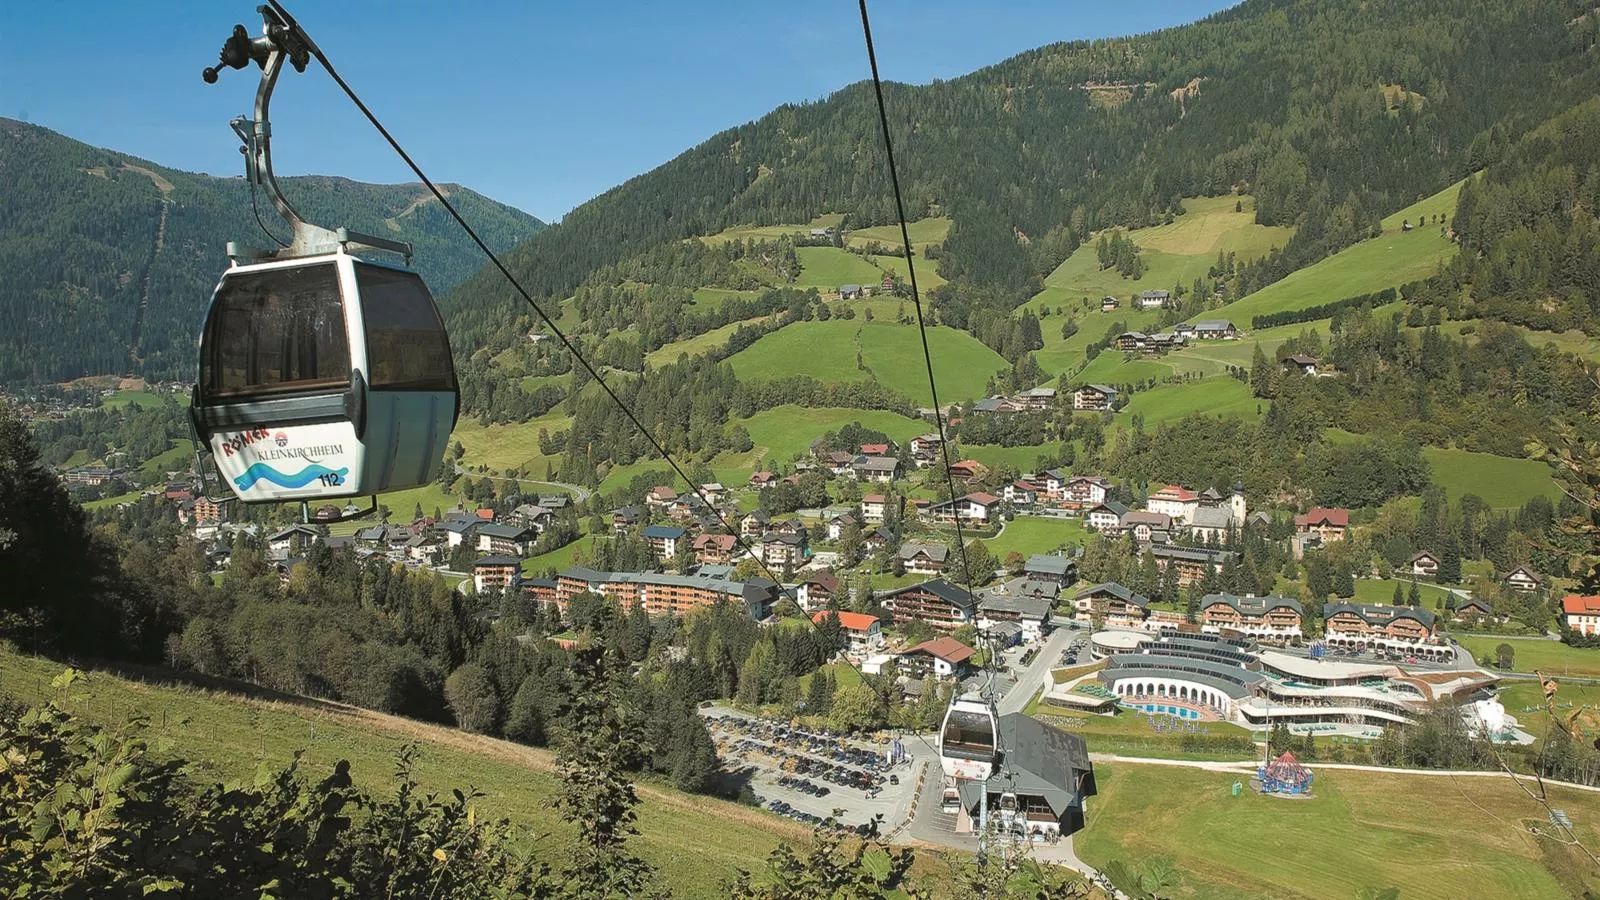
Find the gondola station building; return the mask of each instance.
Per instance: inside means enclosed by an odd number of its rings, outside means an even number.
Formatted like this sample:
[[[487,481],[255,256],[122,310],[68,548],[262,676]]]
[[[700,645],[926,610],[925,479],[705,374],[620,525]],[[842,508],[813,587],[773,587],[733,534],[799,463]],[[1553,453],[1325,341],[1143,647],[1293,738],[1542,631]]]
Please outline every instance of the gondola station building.
[[[1084,737],[1051,726],[1019,712],[997,717],[998,748],[989,780],[957,779],[953,786],[959,802],[953,829],[959,833],[976,833],[985,810],[1002,830],[1029,839],[1073,834],[1084,826],[1085,801],[1096,794],[1094,773]]]

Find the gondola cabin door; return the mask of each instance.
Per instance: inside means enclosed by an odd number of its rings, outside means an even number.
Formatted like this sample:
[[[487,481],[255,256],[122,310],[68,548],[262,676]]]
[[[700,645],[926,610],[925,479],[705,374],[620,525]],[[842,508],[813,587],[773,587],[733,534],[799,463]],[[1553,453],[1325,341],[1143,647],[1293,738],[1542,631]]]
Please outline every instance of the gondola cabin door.
[[[200,379],[195,390],[194,418],[224,480],[243,502],[327,500],[374,494],[424,485],[436,479],[457,413],[457,385],[444,325],[425,285],[413,271],[357,258],[341,252],[234,266],[225,273],[215,292],[202,336]]]

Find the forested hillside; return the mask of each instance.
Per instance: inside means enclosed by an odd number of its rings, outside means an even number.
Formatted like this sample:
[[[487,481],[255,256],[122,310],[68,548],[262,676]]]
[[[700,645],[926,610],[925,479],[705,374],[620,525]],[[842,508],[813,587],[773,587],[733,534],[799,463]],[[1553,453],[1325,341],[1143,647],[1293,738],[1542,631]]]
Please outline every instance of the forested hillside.
[[[242,178],[220,178],[176,171],[113,151],[91,147],[39,127],[0,117],[0,267],[0,382],[56,380],[92,374],[133,372],[155,378],[192,378],[194,341],[217,276],[226,265],[224,247],[230,239],[251,246],[270,245],[252,216],[248,189]],[[417,250],[416,263],[437,294],[445,293],[482,264],[481,254],[421,185],[371,185],[338,178],[316,176],[283,178],[284,192],[309,220],[412,241]],[[492,247],[504,250],[544,227],[537,219],[452,184],[452,198]],[[261,197],[264,220],[281,237],[288,233]],[[227,136],[218,134],[219,154],[227,153]]]
[[[1372,233],[1380,216],[1443,187],[1486,160],[1487,153],[1593,91],[1596,20],[1579,0],[1449,0],[1443,3],[1252,0],[1201,22],[1128,39],[1054,44],[958,79],[917,88],[890,84],[886,92],[911,218],[946,214],[955,220],[941,254],[941,273],[956,283],[935,299],[948,323],[962,326],[973,303],[1007,311],[1037,290],[1037,282],[1095,229],[1158,222],[1176,211],[1180,198],[1246,188],[1258,198],[1257,222],[1298,226],[1293,241],[1249,272],[1251,289]],[[667,241],[715,232],[735,223],[805,222],[822,213],[845,213],[852,227],[889,221],[892,208],[870,87],[859,82],[820,102],[787,106],[726,132],[576,209],[557,227],[511,253],[512,270],[539,296],[565,298],[593,271]],[[497,273],[479,272],[448,304],[458,346],[474,346],[510,323],[510,291]]]

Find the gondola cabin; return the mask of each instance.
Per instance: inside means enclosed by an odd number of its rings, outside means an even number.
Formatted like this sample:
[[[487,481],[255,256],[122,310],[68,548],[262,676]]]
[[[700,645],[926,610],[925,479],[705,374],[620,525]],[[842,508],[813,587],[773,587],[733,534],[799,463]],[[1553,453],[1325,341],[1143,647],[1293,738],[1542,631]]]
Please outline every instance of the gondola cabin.
[[[428,289],[416,272],[354,256],[341,245],[334,252],[277,260],[240,262],[238,256],[217,285],[202,333],[200,369],[191,413],[199,436],[209,446],[221,475],[240,500],[247,502],[316,501],[375,494],[426,485],[436,478],[458,411],[457,383],[444,324]]]
[[[994,705],[976,694],[953,698],[947,710],[940,733],[939,748],[942,770],[949,778],[980,780],[987,779],[994,769],[998,743],[997,735],[998,718]]]

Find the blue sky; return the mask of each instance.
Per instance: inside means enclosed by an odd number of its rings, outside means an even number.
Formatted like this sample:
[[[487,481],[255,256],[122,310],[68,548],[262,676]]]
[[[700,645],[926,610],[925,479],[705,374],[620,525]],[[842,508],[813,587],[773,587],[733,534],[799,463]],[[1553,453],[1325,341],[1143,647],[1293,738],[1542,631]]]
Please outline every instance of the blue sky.
[[[506,0],[292,0],[287,4],[345,77],[434,180],[459,182],[546,219],[557,219],[582,201],[655,166],[725,128],[759,117],[784,102],[818,99],[869,74],[854,0],[779,3],[760,0],[559,3]],[[110,147],[181,169],[233,175],[241,164],[227,119],[250,109],[256,71],[227,71],[216,86],[199,78],[236,21],[258,33],[257,0],[154,0],[136,5],[87,0],[62,3],[0,2],[0,116],[23,118],[94,145]],[[883,77],[915,83],[954,77],[1053,41],[1134,33],[1187,22],[1232,4],[1220,0],[1138,0],[1109,4],[1067,0],[878,0],[869,4]],[[275,159],[279,173],[335,173],[367,181],[411,181],[409,172],[314,64],[304,76],[287,72],[274,97]]]

